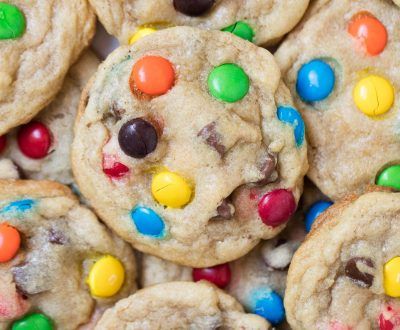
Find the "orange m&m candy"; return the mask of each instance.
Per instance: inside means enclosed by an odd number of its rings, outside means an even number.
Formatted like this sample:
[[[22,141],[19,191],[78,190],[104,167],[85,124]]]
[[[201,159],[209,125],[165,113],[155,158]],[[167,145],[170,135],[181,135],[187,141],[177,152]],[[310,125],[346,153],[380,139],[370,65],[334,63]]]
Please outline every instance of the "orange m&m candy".
[[[7,262],[11,260],[17,253],[20,247],[21,239],[18,230],[11,226],[7,224],[3,223],[4,224],[0,224],[0,262]]]
[[[371,13],[367,12],[360,12],[353,17],[348,26],[348,32],[358,41],[359,41],[365,50],[369,55],[374,56],[378,55],[385,49],[387,42],[388,36],[387,31],[384,25],[375,17]]]
[[[158,56],[145,56],[136,62],[132,70],[130,78],[130,87],[133,93],[136,89],[145,94],[152,96],[159,96],[165,94],[173,87],[175,79],[175,72],[172,63],[165,58]]]

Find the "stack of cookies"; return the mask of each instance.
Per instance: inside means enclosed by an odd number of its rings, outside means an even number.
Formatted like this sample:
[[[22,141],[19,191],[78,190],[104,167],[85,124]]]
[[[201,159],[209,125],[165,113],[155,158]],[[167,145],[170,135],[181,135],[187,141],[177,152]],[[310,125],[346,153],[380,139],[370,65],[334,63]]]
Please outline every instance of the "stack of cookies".
[[[375,0],[8,0],[0,2],[0,329],[24,330],[81,329],[314,329],[319,330],[400,329],[400,216],[400,27],[399,1]]]

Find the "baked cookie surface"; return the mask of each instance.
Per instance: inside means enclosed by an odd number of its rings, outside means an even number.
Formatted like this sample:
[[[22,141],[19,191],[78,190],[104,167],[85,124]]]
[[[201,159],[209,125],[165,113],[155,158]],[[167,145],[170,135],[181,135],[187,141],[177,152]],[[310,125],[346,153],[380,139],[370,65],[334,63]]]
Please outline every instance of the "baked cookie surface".
[[[135,294],[119,302],[112,308],[106,311],[98,323],[95,329],[191,329],[214,329],[218,328],[239,329],[270,329],[269,324],[258,315],[245,314],[240,304],[233,298],[214,286],[205,282],[194,283],[188,282],[172,282],[153,286],[139,291]]]
[[[281,82],[278,68],[269,52],[228,34],[185,27],[179,27],[161,31],[139,41],[130,47],[123,47],[113,53],[100,68],[84,94],[75,129],[75,137],[72,150],[73,170],[80,189],[106,223],[139,250],[185,265],[201,267],[224,263],[242,256],[260,241],[278,235],[294,212],[302,189],[303,176],[307,169],[304,127],[301,117],[291,105],[290,94]]]
[[[18,0],[0,2],[0,52],[1,56],[0,65],[0,115],[2,119],[0,123],[0,134],[4,134],[12,128],[28,121],[49,103],[60,89],[64,78],[71,64],[75,62],[83,48],[87,46],[94,33],[95,21],[95,16],[86,0],[71,0],[67,1],[57,0],[46,1],[36,0],[28,1]]]
[[[310,169],[308,175],[321,191],[333,199],[338,199],[351,192],[360,191],[368,185],[373,183],[382,170],[398,162],[400,146],[399,134],[400,64],[399,53],[400,19],[400,10],[390,1],[361,1],[323,0],[313,2],[302,23],[286,39],[275,54],[282,73],[283,79],[291,91],[296,105],[304,117],[308,133]]]
[[[34,181],[0,180],[0,329],[22,329],[38,327],[42,329],[74,329],[90,321],[94,309],[100,309],[110,306],[116,301],[133,293],[136,289],[136,267],[133,252],[129,246],[105,228],[91,211],[81,206],[70,190],[64,186],[50,181]]]
[[[285,299],[285,304],[288,320],[293,329],[396,329],[400,323],[400,306],[398,300],[400,289],[398,281],[399,275],[400,245],[396,234],[400,227],[400,214],[399,210],[400,194],[377,190],[358,196],[353,195],[334,205],[320,217],[310,234],[294,255],[289,271]]]
[[[274,44],[294,27],[300,20],[307,8],[309,0],[293,0],[281,1],[263,0],[259,1],[253,0],[160,0],[90,0],[99,18],[109,33],[116,36],[122,44],[126,44],[130,41],[134,42],[138,37],[150,33],[156,29],[174,26],[190,26],[218,30],[224,29],[256,44],[268,46]]]

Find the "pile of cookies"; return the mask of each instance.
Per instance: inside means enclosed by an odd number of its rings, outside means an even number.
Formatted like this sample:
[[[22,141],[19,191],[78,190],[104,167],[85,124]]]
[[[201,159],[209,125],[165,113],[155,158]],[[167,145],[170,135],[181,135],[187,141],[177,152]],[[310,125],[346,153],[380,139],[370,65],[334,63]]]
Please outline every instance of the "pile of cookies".
[[[24,330],[81,329],[305,329],[327,330],[400,329],[400,241],[395,230],[400,230],[400,2],[388,0],[10,0],[0,1],[0,329]]]

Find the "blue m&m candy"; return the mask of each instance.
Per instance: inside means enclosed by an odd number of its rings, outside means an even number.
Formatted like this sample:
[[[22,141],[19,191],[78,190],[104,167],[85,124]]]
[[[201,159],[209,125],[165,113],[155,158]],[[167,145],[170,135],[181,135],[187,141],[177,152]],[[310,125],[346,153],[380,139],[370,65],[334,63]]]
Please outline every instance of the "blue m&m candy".
[[[280,121],[290,124],[293,127],[294,131],[294,136],[296,143],[297,146],[299,147],[303,144],[305,135],[305,125],[303,120],[300,114],[297,110],[292,107],[288,106],[279,106],[277,110],[277,115]]]
[[[282,322],[285,318],[285,311],[282,297],[274,291],[268,288],[264,288],[262,289],[258,289],[253,295],[253,300],[251,310],[251,312],[260,316],[264,318],[270,322],[274,326],[276,326]]]
[[[312,102],[324,100],[326,98],[330,95],[334,88],[335,82],[335,75],[333,69],[324,61],[319,59],[315,59],[303,65],[298,72],[297,78],[297,82],[296,86],[297,92],[303,101],[308,102]]]
[[[131,212],[131,217],[135,225],[138,232],[143,235],[147,236],[151,236],[156,238],[160,238],[164,236],[165,232],[165,224],[161,217],[157,213],[151,209],[143,206],[136,206]]]
[[[311,206],[308,210],[305,217],[305,227],[307,232],[311,232],[310,231],[314,222],[317,217],[333,204],[332,202],[326,201],[318,201],[311,205]]]

